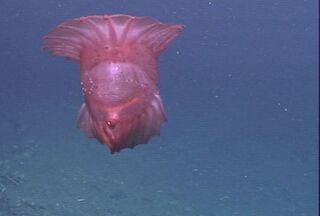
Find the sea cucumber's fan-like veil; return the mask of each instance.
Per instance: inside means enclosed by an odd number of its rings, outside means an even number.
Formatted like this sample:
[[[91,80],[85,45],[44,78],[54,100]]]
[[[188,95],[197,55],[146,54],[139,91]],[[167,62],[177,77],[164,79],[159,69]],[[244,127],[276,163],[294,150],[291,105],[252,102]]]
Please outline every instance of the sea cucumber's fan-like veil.
[[[149,48],[156,57],[160,54],[179,33],[182,28],[182,25],[170,24],[165,24],[149,17],[136,17],[125,15],[113,15],[109,16],[93,16],[83,17],[67,21],[59,25],[44,38],[44,48],[50,50],[53,54],[67,57],[78,62],[82,50],[90,47],[98,50],[102,46],[114,46],[118,44],[132,44],[139,43]]]

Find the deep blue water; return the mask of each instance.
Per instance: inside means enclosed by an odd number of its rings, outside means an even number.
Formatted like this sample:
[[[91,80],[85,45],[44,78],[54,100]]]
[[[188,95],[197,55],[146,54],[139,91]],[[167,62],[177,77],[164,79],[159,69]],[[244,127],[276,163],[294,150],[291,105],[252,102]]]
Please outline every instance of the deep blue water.
[[[1,68],[0,107],[0,216],[19,215],[30,216],[45,215],[152,216],[311,216],[318,215],[318,45],[318,2],[310,0],[262,0],[258,1],[214,0],[185,1],[123,0],[102,1],[92,0],[56,0],[38,1],[3,0],[0,5],[0,64]],[[111,155],[107,149],[75,128],[75,119],[82,100],[79,78],[79,66],[60,57],[53,57],[41,50],[42,36],[64,20],[81,16],[111,14],[121,13],[139,16],[151,16],[164,22],[179,23],[186,25],[182,33],[159,58],[160,89],[168,119],[161,131],[161,136],[153,138],[149,144],[122,151],[118,154]]]

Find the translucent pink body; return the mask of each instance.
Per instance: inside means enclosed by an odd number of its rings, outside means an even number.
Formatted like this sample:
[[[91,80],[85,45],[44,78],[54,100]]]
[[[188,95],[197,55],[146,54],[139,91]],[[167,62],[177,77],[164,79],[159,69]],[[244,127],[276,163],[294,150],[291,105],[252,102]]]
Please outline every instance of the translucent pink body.
[[[64,22],[58,26],[44,38],[44,48],[56,55],[64,56],[75,61],[80,64],[80,76],[81,84],[84,95],[84,103],[80,109],[78,117],[77,126],[90,136],[109,146],[112,153],[128,147],[132,148],[138,144],[147,143],[152,136],[159,135],[160,128],[166,119],[158,88],[157,58],[168,45],[180,32],[182,25],[165,24],[148,17],[134,17],[126,15],[113,15],[111,16],[94,16],[84,17]]]

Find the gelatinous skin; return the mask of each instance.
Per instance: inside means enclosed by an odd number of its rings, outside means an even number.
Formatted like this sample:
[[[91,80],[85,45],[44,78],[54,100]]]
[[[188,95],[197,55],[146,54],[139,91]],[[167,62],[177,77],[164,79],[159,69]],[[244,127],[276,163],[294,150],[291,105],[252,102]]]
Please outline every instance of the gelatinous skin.
[[[158,88],[157,58],[182,29],[182,25],[162,23],[150,17],[136,17],[121,14],[108,16],[93,16],[83,17],[63,22],[44,37],[44,48],[55,55],[64,56],[80,64],[80,78],[85,102],[81,107],[78,115],[77,126],[87,133],[88,137],[93,137],[109,147],[112,153],[117,152],[124,148],[132,148],[139,144],[147,143],[151,136],[159,135],[161,125],[166,121],[164,110]]]

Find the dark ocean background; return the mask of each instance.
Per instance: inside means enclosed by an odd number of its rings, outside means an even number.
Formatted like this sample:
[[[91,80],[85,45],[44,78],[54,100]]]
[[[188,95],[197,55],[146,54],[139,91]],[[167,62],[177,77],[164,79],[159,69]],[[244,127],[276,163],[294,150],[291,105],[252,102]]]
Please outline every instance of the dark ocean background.
[[[0,0],[0,65],[1,69],[0,90],[0,216],[314,216],[318,214],[318,1],[310,0],[211,0],[166,0],[160,1],[148,0],[98,0],[45,0]],[[112,14],[121,13],[139,16],[151,16],[163,22],[178,23],[185,25],[183,32],[159,58],[160,89],[167,115],[168,121],[162,128],[160,137],[154,137],[148,145],[140,145],[133,149],[127,149],[112,155],[106,147],[91,139],[75,127],[76,115],[83,100],[79,82],[79,66],[62,58],[49,55],[41,49],[43,36],[63,21],[80,16]]]

